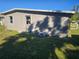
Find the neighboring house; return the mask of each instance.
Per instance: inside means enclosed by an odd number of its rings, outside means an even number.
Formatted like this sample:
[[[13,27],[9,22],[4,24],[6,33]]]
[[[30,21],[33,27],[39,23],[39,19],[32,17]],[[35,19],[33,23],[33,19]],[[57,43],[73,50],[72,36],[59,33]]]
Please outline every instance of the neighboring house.
[[[52,34],[57,35],[62,34],[60,35],[64,34],[63,35],[67,33],[68,26],[66,25],[68,25],[68,21],[71,16],[76,12],[72,11],[59,11],[45,10],[41,10],[27,9],[14,8],[14,9],[9,10],[1,13],[1,15],[4,15],[4,18],[2,18],[3,25],[6,26],[7,29],[11,30],[15,30],[19,32],[24,32],[25,31],[32,32],[36,31],[40,33],[45,32],[43,33],[48,33],[50,36],[51,34],[54,35]]]

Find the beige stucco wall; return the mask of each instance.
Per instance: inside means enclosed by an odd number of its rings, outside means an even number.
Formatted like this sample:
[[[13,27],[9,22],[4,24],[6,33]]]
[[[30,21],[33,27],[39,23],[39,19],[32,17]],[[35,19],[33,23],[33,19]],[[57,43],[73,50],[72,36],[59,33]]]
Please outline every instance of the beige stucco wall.
[[[54,28],[55,29],[54,27],[53,29],[54,24],[53,20],[54,22],[55,18],[57,18],[57,17],[53,15],[49,16],[51,15],[38,14],[33,14],[25,12],[26,13],[19,12],[15,12],[10,14],[5,15],[5,17],[3,21],[4,25],[8,28],[7,29],[11,30],[15,30],[20,32],[27,31],[28,31],[28,29],[30,25],[26,24],[26,17],[24,16],[29,16],[27,15],[31,16],[31,24],[33,24],[33,30],[37,29],[35,27],[38,21],[39,21],[43,22],[46,17],[50,18],[48,20],[48,26],[53,28],[52,30],[52,32]],[[60,19],[57,19],[61,21],[61,25],[64,26],[64,22],[67,21],[68,17],[64,16],[61,16]],[[13,23],[10,23],[10,19],[9,16],[13,16]],[[45,31],[47,31],[50,35],[50,31],[49,33],[47,28]],[[56,21],[56,22],[60,23],[57,21]],[[59,16],[60,16],[60,15],[59,14]],[[39,30],[39,29],[38,28],[38,30]]]
[[[21,26],[19,28],[20,31],[23,31],[24,30],[24,31],[28,31],[28,28],[29,28],[30,24],[26,24],[26,16],[30,16],[31,17],[31,24],[33,24],[33,30],[37,29],[35,27],[37,23],[39,21],[43,22],[47,16],[48,17],[48,25],[49,27],[53,27],[53,21],[54,19],[53,18],[54,16],[50,16],[50,15],[43,15],[43,14],[29,14],[29,13],[20,13],[20,12],[17,13],[18,14],[18,16],[20,16],[20,17],[17,17],[17,20],[19,18],[18,22],[20,22],[20,20],[22,20],[21,23],[19,23],[20,25],[23,25],[24,27],[23,30],[21,29]],[[16,16],[15,16],[16,17]],[[23,23],[22,23],[23,22]],[[18,24],[17,25],[18,25]]]
[[[4,19],[5,18],[3,21],[4,25],[8,28],[6,29],[12,30],[21,31],[25,31],[25,20],[22,18],[25,16],[18,14],[20,13],[16,12],[11,14],[5,15]],[[10,19],[9,16],[12,16],[13,18],[13,23],[10,23]]]
[[[31,23],[35,25],[37,22],[38,21],[43,21],[46,16],[47,18],[47,15],[42,15],[36,14],[32,14],[24,13],[17,12],[9,14],[8,14],[4,16],[3,24],[4,22],[4,24],[7,28],[7,29],[11,30],[15,30],[20,32],[21,31],[26,31],[28,29],[29,25],[27,24],[26,23],[26,17],[24,16],[29,16],[27,15],[31,16]],[[10,19],[9,16],[12,16],[13,18],[13,23],[10,23]]]

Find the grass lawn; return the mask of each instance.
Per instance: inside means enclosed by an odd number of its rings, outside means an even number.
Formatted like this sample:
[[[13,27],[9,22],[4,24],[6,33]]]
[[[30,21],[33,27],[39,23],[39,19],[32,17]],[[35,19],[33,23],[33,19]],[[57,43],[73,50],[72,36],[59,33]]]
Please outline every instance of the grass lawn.
[[[1,43],[6,42],[6,40],[2,40],[8,37],[13,36],[17,34],[18,34],[18,32],[9,30],[6,30],[5,27],[0,25],[0,44],[3,44]]]
[[[76,24],[70,24],[70,29],[68,30],[68,36],[71,37],[72,35],[79,35],[79,25]],[[78,27],[78,28],[77,27]],[[76,28],[77,28],[77,29]]]
[[[0,33],[0,59],[79,59],[79,37],[78,35],[74,36],[71,37],[73,38],[66,38],[62,39],[54,37],[47,37],[41,38],[34,36],[36,35],[25,33],[18,33],[15,31],[2,30]]]
[[[71,30],[71,34],[74,35],[79,35],[79,29],[77,30]]]
[[[73,35],[79,35],[79,29],[75,30],[68,30],[68,37],[71,37]]]

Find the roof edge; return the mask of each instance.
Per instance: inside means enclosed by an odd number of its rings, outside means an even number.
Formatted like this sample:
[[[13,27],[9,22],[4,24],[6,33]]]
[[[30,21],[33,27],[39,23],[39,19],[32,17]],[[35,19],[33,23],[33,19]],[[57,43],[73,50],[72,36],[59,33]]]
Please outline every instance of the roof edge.
[[[1,12],[1,14],[3,14],[14,11],[19,10],[27,11],[25,10],[29,11],[27,10],[32,11],[44,12],[48,12],[61,13],[69,13],[74,14],[76,12],[74,11],[67,11],[55,10],[57,11],[51,10],[42,10],[36,9],[32,9],[20,8],[15,8],[11,9],[7,11]]]

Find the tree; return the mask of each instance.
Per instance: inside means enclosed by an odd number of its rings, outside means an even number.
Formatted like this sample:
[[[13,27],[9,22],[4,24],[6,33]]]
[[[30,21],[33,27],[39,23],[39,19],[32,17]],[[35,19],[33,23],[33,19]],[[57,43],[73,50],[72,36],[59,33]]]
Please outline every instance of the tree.
[[[70,21],[78,21],[79,19],[79,13],[77,11],[70,19]]]
[[[68,35],[70,38],[72,34],[71,29],[71,24],[76,25],[76,30],[78,28],[79,22],[79,13],[78,12],[74,12],[76,13],[71,17],[69,21],[70,21],[69,24],[69,28]]]

